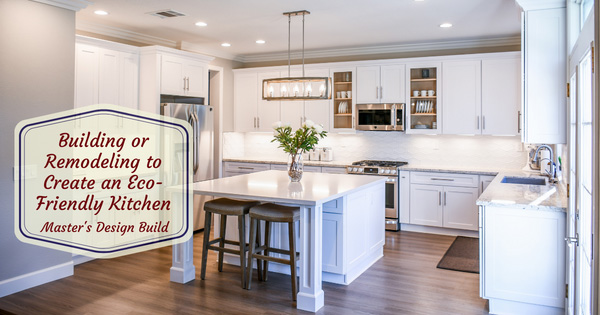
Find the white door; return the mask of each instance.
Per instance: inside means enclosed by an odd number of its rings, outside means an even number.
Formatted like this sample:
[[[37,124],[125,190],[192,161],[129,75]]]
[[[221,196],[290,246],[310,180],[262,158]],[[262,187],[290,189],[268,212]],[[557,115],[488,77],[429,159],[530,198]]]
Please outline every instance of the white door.
[[[82,44],[76,44],[76,54],[75,77],[75,108],[96,104],[98,103],[98,67],[99,57],[98,48]]]
[[[589,50],[579,64],[578,83],[578,142],[579,147],[577,159],[579,171],[577,195],[578,210],[576,218],[576,228],[579,238],[579,245],[576,251],[576,313],[581,314],[590,314],[592,310],[592,297],[593,269],[592,246],[594,230],[593,218],[594,200],[592,194],[595,169],[593,162],[594,158],[593,125],[593,81],[591,49]]]
[[[119,53],[120,52],[106,49],[100,49],[99,62],[98,100],[102,104],[108,104],[119,105],[119,75],[120,71],[119,66]]]
[[[356,104],[373,103],[380,103],[380,66],[361,66],[357,67],[356,82],[357,80],[356,89]]]
[[[567,261],[567,279],[569,286],[566,308],[568,314],[594,314],[598,312],[594,304],[595,260],[593,253],[593,239],[596,234],[597,195],[593,193],[596,188],[593,183],[598,180],[597,157],[598,148],[594,140],[594,104],[595,98],[592,48],[593,23],[587,23],[583,29],[573,49],[569,66],[571,75],[570,84],[569,155],[569,167],[568,171],[570,191],[570,198],[576,200],[569,200],[569,220],[567,232],[570,239]]]
[[[258,73],[258,85],[253,85],[257,90],[258,95],[257,116],[257,131],[272,131],[272,126],[274,122],[280,121],[280,101],[268,101],[262,99],[262,83],[264,79],[276,78],[280,77],[280,72],[276,71],[277,72],[266,72]],[[280,91],[275,91],[276,95]]]
[[[190,60],[185,63],[184,73],[186,80],[186,88],[185,95],[193,96],[198,97],[207,97],[208,79],[208,71],[205,63],[192,60]]]
[[[254,71],[249,73],[234,73],[234,130],[237,132],[248,132],[256,130],[256,118],[257,103],[259,98],[257,86],[258,86],[257,75]]]
[[[442,216],[442,198],[443,186],[428,185],[412,184],[410,188],[410,223],[413,224],[433,226],[442,226],[443,219]]]
[[[161,65],[161,94],[179,95],[183,95],[185,92],[184,88],[185,84],[184,69],[184,64],[182,59],[176,57],[168,56],[163,55]]]
[[[482,129],[481,112],[481,63],[478,59],[477,61],[460,61],[444,62],[442,65],[442,82],[444,114],[442,117],[444,134],[480,134]]]
[[[121,66],[120,73],[120,82],[119,105],[134,109],[138,109],[138,105],[139,63],[139,54],[121,52],[120,55]]]
[[[521,75],[520,60],[518,57],[505,59],[483,60],[482,63],[481,95],[482,101],[482,134],[491,135],[519,135],[519,111],[521,107],[521,86],[520,81]]]
[[[381,79],[380,98],[382,103],[403,103],[405,100],[405,65],[392,65],[388,66],[381,66]]]

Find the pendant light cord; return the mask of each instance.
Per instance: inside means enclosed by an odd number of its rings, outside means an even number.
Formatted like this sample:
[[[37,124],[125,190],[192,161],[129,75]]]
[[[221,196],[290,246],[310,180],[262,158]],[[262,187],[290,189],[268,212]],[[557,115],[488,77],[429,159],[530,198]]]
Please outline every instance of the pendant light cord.
[[[288,15],[288,78],[291,77],[291,64],[290,49],[291,28],[291,15]]]
[[[302,17],[302,76],[305,77],[304,64],[304,27],[305,15],[303,12]]]

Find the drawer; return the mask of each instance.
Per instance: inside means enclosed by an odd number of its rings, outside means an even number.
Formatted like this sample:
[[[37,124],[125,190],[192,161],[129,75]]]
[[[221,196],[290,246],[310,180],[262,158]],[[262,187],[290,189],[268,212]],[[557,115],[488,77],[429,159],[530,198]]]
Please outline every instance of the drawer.
[[[287,171],[287,164],[271,164],[270,167],[271,170],[278,170]]]
[[[326,213],[339,213],[339,214],[343,213],[343,197],[341,197],[334,200],[332,200],[323,204],[323,212]]]
[[[270,167],[271,170],[279,170],[286,171],[289,169],[288,168],[287,164],[271,164]],[[316,172],[320,173],[321,171],[321,167],[313,166],[307,166],[305,165],[303,169],[305,173],[306,172]]]
[[[252,163],[230,162],[225,162],[224,165],[224,171],[237,172],[246,173],[250,173],[268,170],[270,170],[270,164]]]
[[[448,173],[428,172],[419,172],[413,171],[410,176],[410,180],[411,184],[439,185],[462,187],[479,187],[479,175],[465,174]]]

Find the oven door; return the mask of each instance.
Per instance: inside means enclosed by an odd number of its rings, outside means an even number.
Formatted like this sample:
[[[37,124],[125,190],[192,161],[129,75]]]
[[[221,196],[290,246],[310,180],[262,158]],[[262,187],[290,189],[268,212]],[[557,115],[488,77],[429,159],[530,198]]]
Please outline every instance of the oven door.
[[[385,190],[385,229],[391,231],[399,231],[400,227],[399,220],[398,203],[398,196],[397,177],[388,177],[386,181]]]
[[[394,105],[390,104],[357,104],[356,127],[357,130],[394,130],[395,116]]]

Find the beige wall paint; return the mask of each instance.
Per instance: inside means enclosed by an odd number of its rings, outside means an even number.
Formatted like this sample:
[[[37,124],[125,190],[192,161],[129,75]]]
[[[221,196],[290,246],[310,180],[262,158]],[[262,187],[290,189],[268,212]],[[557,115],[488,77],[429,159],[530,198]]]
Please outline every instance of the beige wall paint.
[[[70,253],[53,250],[20,242],[14,234],[14,184],[13,180],[14,152],[14,128],[20,120],[71,109],[74,103],[75,18],[75,12],[32,1],[16,0],[0,0],[0,69],[0,103],[2,114],[0,118],[0,196],[1,203],[0,207],[0,283],[13,278],[69,262],[73,259]]]
[[[211,66],[212,65],[218,66],[223,68],[223,107],[221,112],[223,115],[223,132],[234,131],[233,124],[233,69],[240,68],[243,64],[239,62],[221,58],[216,58],[211,62]]]

